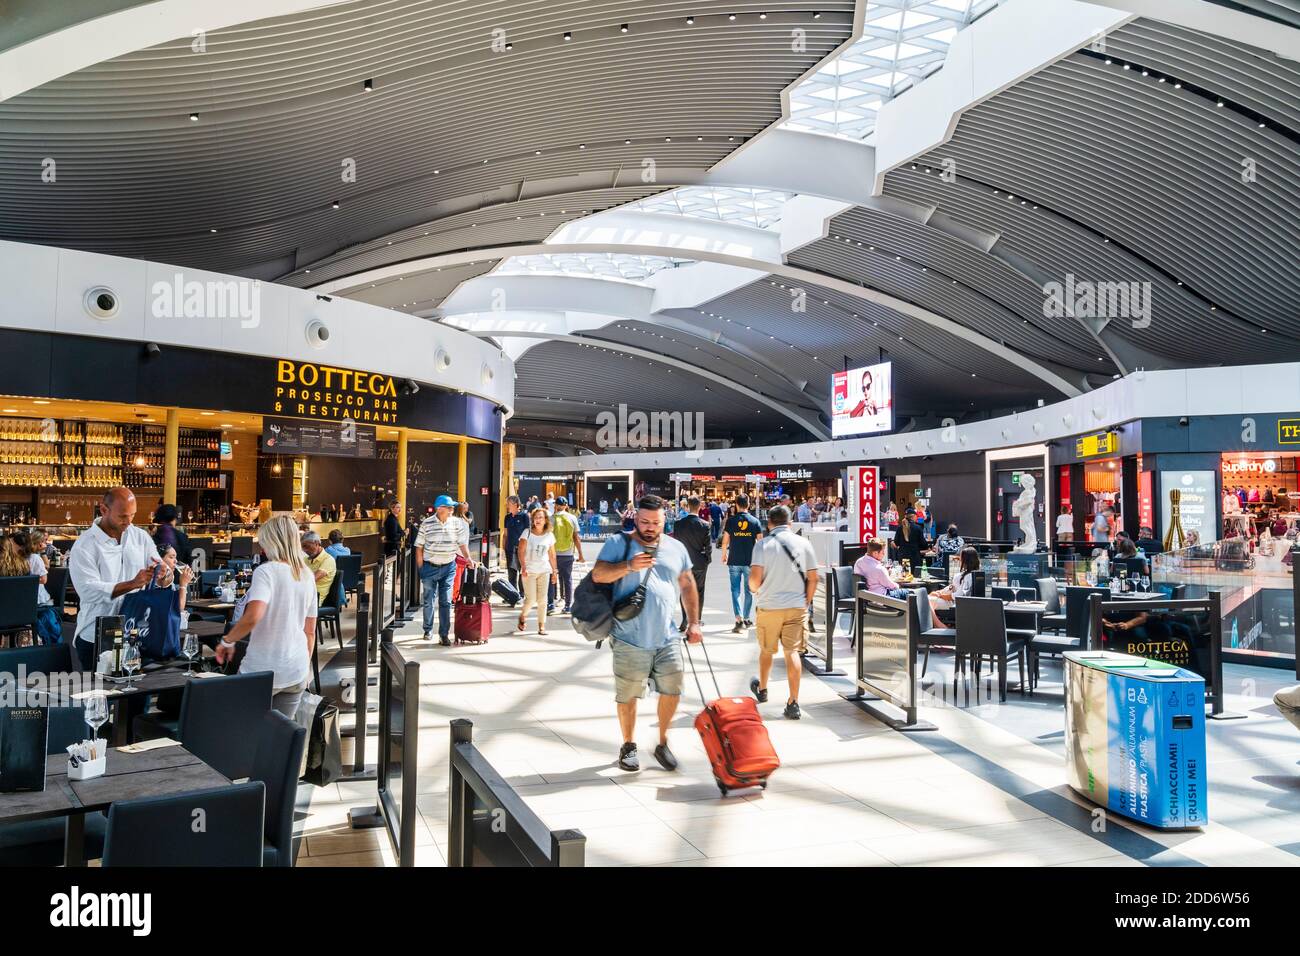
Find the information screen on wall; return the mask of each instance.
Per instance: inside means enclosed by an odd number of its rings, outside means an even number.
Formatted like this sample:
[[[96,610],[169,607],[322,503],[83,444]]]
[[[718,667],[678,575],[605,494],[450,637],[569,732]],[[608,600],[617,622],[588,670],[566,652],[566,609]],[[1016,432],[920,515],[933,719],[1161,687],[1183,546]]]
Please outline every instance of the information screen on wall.
[[[269,417],[264,419],[262,447],[265,453],[318,455],[367,459],[376,458],[376,433],[374,428],[346,421],[336,422],[320,422]]]
[[[884,362],[876,365],[834,373],[832,383],[832,437],[839,438],[888,431],[894,427],[892,392],[892,363]]]
[[[1168,535],[1175,512],[1171,492],[1178,491],[1177,512],[1185,543],[1188,535],[1194,531],[1199,543],[1208,543],[1218,539],[1217,514],[1216,473],[1208,470],[1182,471],[1160,471],[1160,495],[1162,519],[1161,540]]]

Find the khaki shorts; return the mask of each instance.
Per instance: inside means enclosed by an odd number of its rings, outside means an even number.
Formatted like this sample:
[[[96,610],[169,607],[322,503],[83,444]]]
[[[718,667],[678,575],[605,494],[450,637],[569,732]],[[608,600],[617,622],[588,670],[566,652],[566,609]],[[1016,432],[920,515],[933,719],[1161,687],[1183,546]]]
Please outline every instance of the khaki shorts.
[[[756,634],[760,648],[764,653],[775,654],[780,644],[789,653],[803,653],[806,649],[807,608],[792,608],[790,609],[758,609],[756,613]]]

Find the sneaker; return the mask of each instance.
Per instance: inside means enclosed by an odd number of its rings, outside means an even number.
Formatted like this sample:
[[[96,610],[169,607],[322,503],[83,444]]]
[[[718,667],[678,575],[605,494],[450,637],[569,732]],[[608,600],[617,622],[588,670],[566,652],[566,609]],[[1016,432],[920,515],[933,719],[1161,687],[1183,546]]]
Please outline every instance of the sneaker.
[[[792,701],[787,703],[783,715],[786,719],[797,720],[801,718],[801,713],[799,705],[797,701]]]
[[[451,646],[452,642],[448,636],[441,636],[439,640],[440,645],[445,646]]]
[[[567,615],[571,614],[571,606],[565,606],[561,613]]]
[[[754,626],[754,621],[751,619],[744,619],[743,623],[746,627],[750,627]]]
[[[638,771],[640,767],[635,743],[628,742],[622,745],[619,752],[618,762],[618,766],[621,770],[628,771]]]
[[[750,681],[750,688],[758,703],[766,703],[768,699],[768,690],[760,687],[759,678],[755,677]]]
[[[678,766],[678,762],[666,743],[657,746],[654,751],[654,755],[656,759],[663,768],[668,771],[672,771],[676,770]]]
[[[554,606],[548,606],[546,613],[548,617],[556,613],[556,610]]]
[[[425,631],[422,636],[422,640],[427,641],[431,641],[432,637],[431,632]]]
[[[744,628],[744,623],[741,619],[737,619],[732,629],[731,633],[738,634],[742,632]]]

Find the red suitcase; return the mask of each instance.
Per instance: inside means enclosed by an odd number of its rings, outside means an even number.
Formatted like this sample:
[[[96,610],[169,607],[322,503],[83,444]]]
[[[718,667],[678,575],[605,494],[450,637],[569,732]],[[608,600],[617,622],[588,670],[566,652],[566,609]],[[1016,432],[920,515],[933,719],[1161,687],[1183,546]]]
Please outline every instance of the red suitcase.
[[[753,697],[720,697],[707,703],[694,722],[710,761],[714,777],[721,794],[726,797],[729,790],[756,786],[766,789],[768,777],[781,765]],[[704,694],[695,670],[688,642],[686,652],[702,698]],[[703,651],[716,688],[720,692],[706,650]]]
[[[458,602],[455,606],[454,623],[454,635],[456,643],[487,643],[492,629],[490,604],[487,602],[471,603]]]

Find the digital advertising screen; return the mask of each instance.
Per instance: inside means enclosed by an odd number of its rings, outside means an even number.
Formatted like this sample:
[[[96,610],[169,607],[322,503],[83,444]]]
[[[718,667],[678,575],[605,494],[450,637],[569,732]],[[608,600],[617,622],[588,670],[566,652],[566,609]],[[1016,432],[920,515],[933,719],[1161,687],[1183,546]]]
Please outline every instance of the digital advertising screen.
[[[839,438],[889,431],[894,427],[892,383],[892,362],[885,363],[834,373],[832,384],[832,437]]]

